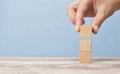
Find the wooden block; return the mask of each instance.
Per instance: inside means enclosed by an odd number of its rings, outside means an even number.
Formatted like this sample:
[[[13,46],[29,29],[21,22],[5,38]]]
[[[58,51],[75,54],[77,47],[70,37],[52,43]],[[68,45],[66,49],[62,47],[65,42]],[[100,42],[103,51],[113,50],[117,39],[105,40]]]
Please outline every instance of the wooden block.
[[[80,55],[80,63],[91,63],[91,58],[92,60],[91,53],[92,52],[82,52],[81,50]]]
[[[90,26],[81,26],[80,35],[80,37],[85,38],[91,38],[92,36],[92,27]]]
[[[80,40],[80,51],[92,51],[92,40]]]

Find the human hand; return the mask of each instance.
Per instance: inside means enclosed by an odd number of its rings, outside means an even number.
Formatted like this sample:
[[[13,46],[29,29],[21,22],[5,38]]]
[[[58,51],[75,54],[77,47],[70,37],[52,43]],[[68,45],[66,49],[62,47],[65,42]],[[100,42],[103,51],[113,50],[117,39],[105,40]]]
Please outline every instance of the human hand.
[[[93,33],[97,34],[98,33],[98,29],[99,29],[101,25],[105,20],[106,19],[112,15],[116,10],[120,9],[120,0],[76,0],[68,6],[67,11],[68,16],[70,19],[72,23],[76,25],[76,31],[79,32],[80,32],[80,26],[84,24],[85,23],[84,21],[84,17],[94,17],[94,19],[92,23],[92,29]]]

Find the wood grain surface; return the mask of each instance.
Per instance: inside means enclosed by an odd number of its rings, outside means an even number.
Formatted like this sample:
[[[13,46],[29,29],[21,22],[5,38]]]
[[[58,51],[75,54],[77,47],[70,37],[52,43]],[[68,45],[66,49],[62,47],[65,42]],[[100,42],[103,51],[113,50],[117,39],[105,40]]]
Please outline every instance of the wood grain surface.
[[[120,74],[120,58],[94,58],[92,63],[90,64],[81,64],[79,63],[79,59],[77,58],[59,58],[61,57],[57,58],[58,57],[54,58],[45,58],[41,57],[43,58],[31,57],[0,57],[0,74]]]

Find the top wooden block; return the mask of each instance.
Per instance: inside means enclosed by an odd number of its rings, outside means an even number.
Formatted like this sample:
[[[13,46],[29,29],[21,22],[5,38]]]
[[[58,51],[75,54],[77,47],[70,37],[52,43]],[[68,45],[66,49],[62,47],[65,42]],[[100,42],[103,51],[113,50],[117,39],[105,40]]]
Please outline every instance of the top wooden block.
[[[92,27],[90,26],[81,26],[80,37],[85,38],[91,38],[92,36]]]

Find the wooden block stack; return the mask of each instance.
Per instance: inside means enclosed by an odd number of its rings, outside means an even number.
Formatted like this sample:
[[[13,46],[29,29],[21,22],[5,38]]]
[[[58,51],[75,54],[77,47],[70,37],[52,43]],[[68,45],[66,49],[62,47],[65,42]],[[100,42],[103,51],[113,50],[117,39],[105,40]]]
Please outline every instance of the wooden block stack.
[[[80,63],[91,63],[91,62],[92,56],[91,58],[92,54],[92,40],[88,39],[90,40],[86,39],[88,40],[80,40]],[[81,26],[80,37],[83,38],[92,38],[92,27],[90,26]]]

